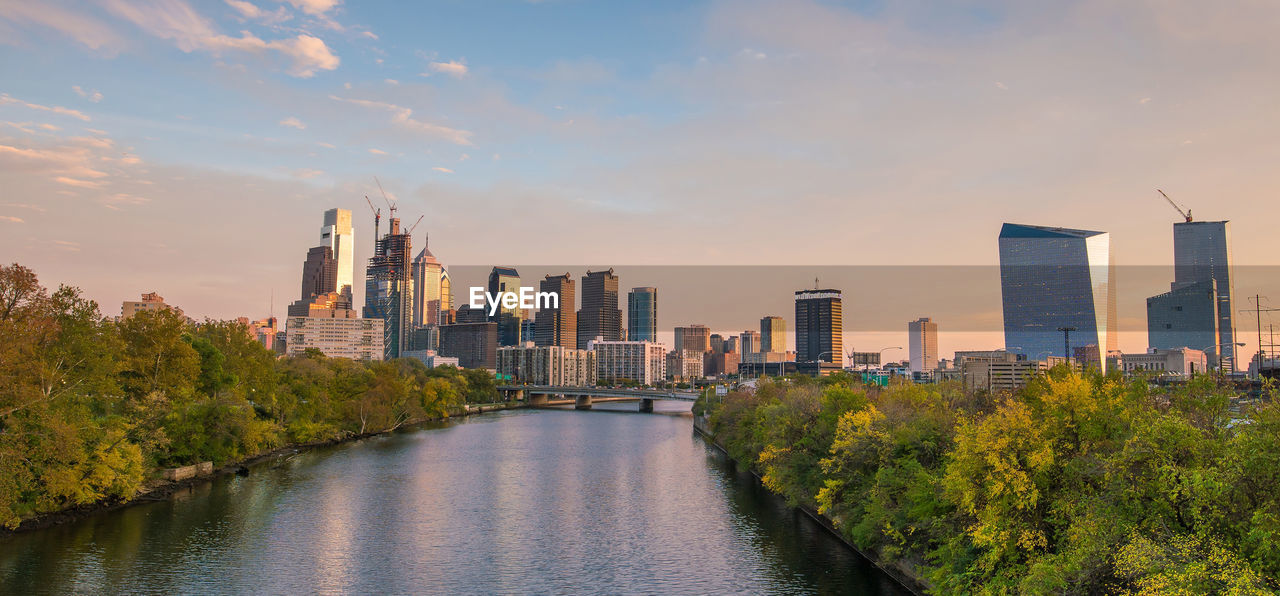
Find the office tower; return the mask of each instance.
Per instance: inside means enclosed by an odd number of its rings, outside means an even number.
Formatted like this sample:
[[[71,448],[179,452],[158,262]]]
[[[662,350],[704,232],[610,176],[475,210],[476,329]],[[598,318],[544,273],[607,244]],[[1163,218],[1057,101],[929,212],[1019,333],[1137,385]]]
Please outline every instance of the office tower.
[[[634,381],[642,385],[653,385],[666,377],[666,349],[662,345],[645,341],[593,340],[588,343],[588,348],[595,353],[597,371],[596,375],[599,380],[612,384],[627,380]]]
[[[310,248],[303,266],[301,296],[301,300],[307,300],[313,296],[337,292],[337,262],[334,258],[332,249],[326,245]]]
[[[628,293],[628,313],[627,326],[630,340],[657,342],[657,290],[653,287],[635,287]]]
[[[740,337],[735,335],[725,338],[723,348],[723,353],[741,353],[740,348]]]
[[[554,308],[544,302],[536,316],[536,335],[533,339],[538,346],[559,346],[576,349],[578,345],[577,334],[576,289],[575,280],[567,273],[558,276],[546,275],[539,285],[539,293],[557,293],[559,302]]]
[[[605,271],[589,272],[582,277],[582,306],[578,314],[578,331],[577,336],[578,348],[585,349],[588,343],[598,338],[608,341],[621,341],[621,312],[619,308],[618,295],[619,280],[611,268]]]
[[[1211,222],[1183,222],[1174,224],[1174,244],[1175,278],[1171,285],[1171,291],[1148,299],[1148,332],[1149,348],[1170,349],[1186,347],[1209,353],[1210,364],[1231,372],[1237,369],[1237,336],[1234,318],[1234,281],[1229,221]]]
[[[354,286],[354,232],[351,212],[346,209],[335,208],[324,211],[321,235],[322,245],[330,248],[336,266],[334,291],[344,295],[348,304],[352,303]]]
[[[716,333],[712,333],[709,338],[709,342],[711,351],[716,354],[724,354],[724,337],[720,334]]]
[[[765,316],[760,321],[760,352],[786,353],[787,349],[786,323],[784,318],[776,316]]]
[[[1069,346],[1093,344],[1106,347],[1101,354],[1114,350],[1117,342],[1114,289],[1109,234],[1103,232],[1005,223],[999,235],[999,244],[1003,313],[1006,349],[1037,361],[1046,356],[1071,357]],[[1098,370],[1105,370],[1105,362],[1096,362]]]
[[[462,307],[456,310],[453,319],[452,323],[471,323],[484,322],[488,321],[488,317],[484,308],[473,308],[468,304],[463,304]]]
[[[1214,280],[1185,284],[1162,294],[1147,299],[1148,348],[1167,350],[1185,347],[1203,351],[1209,355],[1210,365],[1216,366],[1217,345],[1224,343],[1219,325],[1222,319],[1219,315],[1219,295]]]
[[[825,362],[834,364],[835,369],[841,368],[843,363],[842,342],[843,325],[842,312],[842,293],[832,288],[795,291],[796,327],[796,362]],[[819,363],[818,370],[820,375],[823,368]]]
[[[752,330],[745,330],[740,334],[741,350],[741,354],[746,354],[764,352],[761,348],[762,338],[759,332]]]
[[[518,304],[514,307],[507,307],[501,303],[501,296],[507,293],[520,294],[520,281],[519,274],[514,268],[495,266],[491,271],[488,281],[488,291],[490,295],[499,296],[499,304],[497,310],[489,316],[489,320],[498,323],[498,345],[503,346],[518,345],[521,341],[521,335],[523,319],[523,311]]]
[[[707,326],[698,324],[686,326],[679,326],[674,328],[674,343],[672,351],[685,350],[702,353],[710,350],[710,330]]]
[[[482,322],[460,323],[443,325],[439,328],[440,336],[438,353],[443,356],[457,358],[462,368],[474,368],[495,369],[498,331],[498,323],[490,321]]]
[[[931,372],[937,367],[938,357],[937,334],[937,324],[927,317],[923,317],[908,323],[910,369],[914,372]]]
[[[401,352],[409,349],[410,332],[414,328],[411,241],[409,234],[401,232],[399,218],[391,218],[389,232],[375,243],[375,253],[367,266],[364,317],[384,320],[384,339],[385,359],[392,359],[400,357]]]
[[[411,276],[413,280],[413,319],[416,325],[440,325],[440,312],[450,307],[448,274],[446,268],[433,254],[429,249],[429,238],[424,238],[424,247],[412,261]]]
[[[317,349],[326,356],[348,358],[356,360],[382,360],[385,356],[383,319],[357,318],[355,311],[348,309],[328,309],[306,316],[291,316],[287,319],[286,354],[290,356],[301,356],[309,349]],[[336,291],[330,295],[340,296]]]

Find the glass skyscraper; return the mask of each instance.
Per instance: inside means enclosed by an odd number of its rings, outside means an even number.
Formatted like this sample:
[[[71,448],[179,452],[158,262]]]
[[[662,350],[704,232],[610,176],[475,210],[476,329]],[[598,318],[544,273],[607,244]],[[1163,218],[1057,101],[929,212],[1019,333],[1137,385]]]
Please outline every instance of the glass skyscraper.
[[[522,340],[521,336],[523,319],[523,311],[518,305],[512,309],[500,304],[497,310],[489,319],[498,323],[498,346],[512,346],[519,345]],[[520,276],[515,268],[496,266],[491,271],[488,282],[488,290],[491,295],[498,295],[502,293],[513,293],[518,295],[520,291]]]
[[[1215,299],[1217,342],[1213,341],[1211,327],[1202,323],[1187,322],[1182,326],[1199,330],[1200,345],[1185,346],[1206,351],[1228,371],[1236,370],[1236,330],[1234,322],[1234,287],[1232,255],[1230,243],[1230,223],[1226,221],[1205,221],[1201,222],[1181,222],[1174,224],[1175,280],[1170,288],[1175,292],[1198,284],[1202,287],[1212,282]],[[1221,344],[1221,359],[1218,358],[1218,345],[1209,344]]]
[[[657,290],[653,287],[635,287],[628,293],[628,338],[632,341],[644,341],[657,342]]]
[[[1034,360],[1049,356],[1072,357],[1062,330],[1069,327],[1070,348],[1089,345],[1098,345],[1098,362],[1081,363],[1105,371],[1105,355],[1117,346],[1115,292],[1109,234],[1104,232],[1004,223],[999,236],[1000,267],[1005,341],[1007,350]]]

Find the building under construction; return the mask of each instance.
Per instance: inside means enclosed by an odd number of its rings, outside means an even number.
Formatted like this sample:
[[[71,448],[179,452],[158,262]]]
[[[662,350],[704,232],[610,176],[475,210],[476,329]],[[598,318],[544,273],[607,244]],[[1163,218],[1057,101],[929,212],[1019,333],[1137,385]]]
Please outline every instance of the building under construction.
[[[410,334],[414,326],[413,315],[413,299],[411,237],[409,233],[400,231],[400,219],[391,216],[389,232],[375,242],[375,255],[370,259],[366,275],[365,306],[362,313],[365,318],[374,318],[383,320],[385,359],[399,358],[402,352],[408,350]]]

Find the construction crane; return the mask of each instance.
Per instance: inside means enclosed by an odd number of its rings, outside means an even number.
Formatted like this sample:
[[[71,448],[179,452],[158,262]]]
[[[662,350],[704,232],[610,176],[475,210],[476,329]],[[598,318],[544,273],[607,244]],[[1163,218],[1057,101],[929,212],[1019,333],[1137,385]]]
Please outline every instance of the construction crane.
[[[1189,223],[1193,221],[1190,208],[1185,210],[1170,198],[1162,190],[1158,189],[1157,190],[1162,196],[1178,213],[1184,217],[1185,222]]]
[[[374,238],[376,247],[380,226],[380,221],[381,213],[380,208],[375,208],[369,198],[365,194],[366,201],[375,215],[375,231]]]
[[[388,216],[392,219],[395,219],[395,214],[397,207],[391,202],[377,177],[375,175],[375,180],[384,200],[387,204],[389,208],[390,215]]]
[[[414,230],[419,224],[426,215],[422,215],[413,225],[409,227],[405,233],[411,235]]]

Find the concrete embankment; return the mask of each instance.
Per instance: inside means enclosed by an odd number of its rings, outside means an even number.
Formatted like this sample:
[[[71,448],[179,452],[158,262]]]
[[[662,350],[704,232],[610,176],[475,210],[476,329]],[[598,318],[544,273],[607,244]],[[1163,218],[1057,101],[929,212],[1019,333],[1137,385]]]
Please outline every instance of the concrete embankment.
[[[915,569],[901,562],[886,562],[875,552],[860,548],[848,540],[839,530],[830,519],[808,506],[802,505],[797,508],[853,550],[868,560],[907,589],[916,594],[926,594],[930,586]],[[727,450],[714,435],[708,427],[706,418],[702,416],[694,416],[694,429],[705,440],[723,453],[732,461],[748,470],[758,481],[762,480],[759,474],[753,467],[734,460]]]

